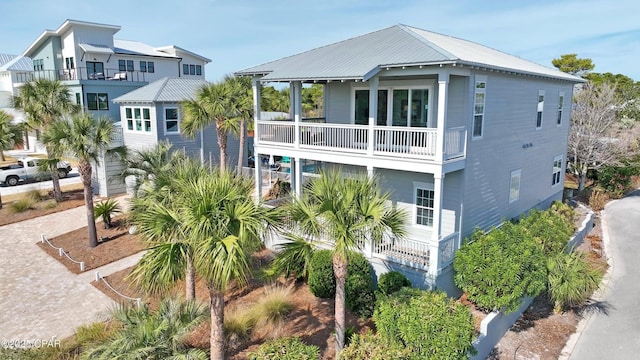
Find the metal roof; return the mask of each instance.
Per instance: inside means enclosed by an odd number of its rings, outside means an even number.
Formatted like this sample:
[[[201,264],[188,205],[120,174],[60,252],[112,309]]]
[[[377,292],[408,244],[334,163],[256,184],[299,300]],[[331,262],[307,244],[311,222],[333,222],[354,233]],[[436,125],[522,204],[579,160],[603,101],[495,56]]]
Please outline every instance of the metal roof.
[[[16,55],[0,54],[0,71],[33,71],[33,63],[31,59],[20,55]]]
[[[367,80],[385,68],[417,65],[430,66],[445,64],[454,64],[474,66],[578,82],[584,81],[582,79],[473,42],[404,25],[396,25],[387,28],[314,49],[295,55],[239,71],[237,75],[264,75],[261,79],[266,81],[319,80],[349,80],[354,79]]]
[[[190,99],[194,99],[198,90],[207,84],[206,80],[195,79],[166,77],[113,99],[113,103],[121,103],[134,102],[139,103],[168,102],[175,103]]]

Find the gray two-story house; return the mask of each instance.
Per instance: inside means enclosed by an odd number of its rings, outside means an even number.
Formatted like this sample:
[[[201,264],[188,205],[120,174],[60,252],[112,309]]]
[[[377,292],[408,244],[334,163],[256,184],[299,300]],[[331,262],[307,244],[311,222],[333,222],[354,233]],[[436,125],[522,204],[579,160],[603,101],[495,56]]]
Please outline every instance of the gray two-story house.
[[[462,241],[477,228],[488,229],[535,207],[545,208],[562,196],[573,87],[581,79],[472,42],[403,25],[397,25],[240,71],[236,75],[253,76],[256,99],[260,99],[261,85],[269,83],[288,83],[291,89],[292,109],[289,121],[263,121],[259,116],[259,100],[255,104],[255,154],[271,154],[290,158],[292,190],[299,195],[305,178],[320,169],[340,168],[343,172],[376,174],[380,179],[382,188],[391,192],[393,204],[408,211],[409,236],[404,239],[387,238],[380,244],[364,244],[362,249],[379,273],[392,269],[404,271],[416,286],[454,291],[451,262]],[[301,88],[307,84],[324,84],[324,120],[306,121],[301,115]],[[256,180],[262,177],[260,166],[255,168]]]

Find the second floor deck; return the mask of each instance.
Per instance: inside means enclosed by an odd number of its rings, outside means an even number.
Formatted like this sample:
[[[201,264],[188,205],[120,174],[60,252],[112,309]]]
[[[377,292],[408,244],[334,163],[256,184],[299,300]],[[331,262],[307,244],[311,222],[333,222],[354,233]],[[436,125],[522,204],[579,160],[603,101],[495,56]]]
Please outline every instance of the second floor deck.
[[[259,146],[271,146],[296,150],[333,153],[337,152],[396,158],[403,158],[428,161],[441,162],[464,158],[466,154],[466,129],[462,127],[449,128],[444,131],[444,142],[440,159],[438,149],[438,128],[424,128],[389,126],[376,126],[371,129],[366,125],[356,125],[314,122],[301,122],[297,124],[292,121],[280,120],[278,121],[258,121],[257,126],[257,135],[254,143]]]

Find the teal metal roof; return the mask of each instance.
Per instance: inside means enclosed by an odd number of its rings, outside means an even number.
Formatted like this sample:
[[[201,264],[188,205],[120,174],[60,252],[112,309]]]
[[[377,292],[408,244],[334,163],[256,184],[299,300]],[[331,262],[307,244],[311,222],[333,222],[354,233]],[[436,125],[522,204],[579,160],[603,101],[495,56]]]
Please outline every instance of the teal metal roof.
[[[166,77],[113,99],[113,103],[125,103],[129,102],[142,103],[166,102],[175,103],[190,99],[194,99],[197,92],[201,87],[208,85],[206,81],[198,79],[176,78]]]
[[[582,79],[473,42],[404,25],[396,25],[387,28],[314,49],[278,60],[239,71],[237,75],[264,75],[261,79],[265,81],[360,80],[367,80],[385,68],[420,65],[429,66],[448,64],[467,65],[580,82]]]

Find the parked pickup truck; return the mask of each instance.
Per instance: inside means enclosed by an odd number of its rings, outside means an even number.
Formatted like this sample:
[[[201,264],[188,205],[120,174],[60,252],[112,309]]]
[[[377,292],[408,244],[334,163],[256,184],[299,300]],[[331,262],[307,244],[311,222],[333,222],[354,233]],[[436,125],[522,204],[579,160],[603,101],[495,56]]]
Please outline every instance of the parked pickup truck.
[[[43,180],[50,179],[50,172],[42,171],[38,168],[38,162],[40,159],[36,158],[26,157],[18,160],[17,163],[3,166],[0,166],[0,184],[5,183],[10,186],[15,186],[21,181],[34,180],[38,181]],[[72,169],[69,163],[65,161],[58,162],[57,170],[59,178],[66,178],[68,174]]]

